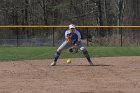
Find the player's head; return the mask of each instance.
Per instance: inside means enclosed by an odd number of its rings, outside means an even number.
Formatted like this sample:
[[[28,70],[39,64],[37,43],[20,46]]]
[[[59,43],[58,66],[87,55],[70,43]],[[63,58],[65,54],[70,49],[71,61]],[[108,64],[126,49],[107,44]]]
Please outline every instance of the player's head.
[[[74,24],[70,24],[69,27],[71,33],[73,33],[75,30],[75,25]]]

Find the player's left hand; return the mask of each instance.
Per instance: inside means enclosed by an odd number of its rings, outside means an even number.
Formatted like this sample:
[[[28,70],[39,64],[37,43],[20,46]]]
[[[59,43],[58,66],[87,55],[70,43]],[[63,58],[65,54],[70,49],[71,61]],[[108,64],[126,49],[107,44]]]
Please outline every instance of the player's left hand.
[[[73,53],[77,53],[78,51],[78,47],[79,46],[75,45],[69,49],[69,52]]]
[[[75,44],[74,47],[74,52],[77,53],[78,52],[78,48],[79,48],[77,44]]]

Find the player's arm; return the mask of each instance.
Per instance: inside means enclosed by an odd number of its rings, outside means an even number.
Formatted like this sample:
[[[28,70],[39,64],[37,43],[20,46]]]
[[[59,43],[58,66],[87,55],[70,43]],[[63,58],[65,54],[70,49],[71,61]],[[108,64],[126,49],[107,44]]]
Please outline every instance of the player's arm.
[[[81,41],[81,36],[80,32],[77,33],[78,37],[77,45],[79,48]]]
[[[75,52],[77,53],[80,46],[81,40],[81,35],[78,31],[77,33],[78,37],[77,43],[76,41],[75,45],[74,49],[75,47]]]
[[[69,34],[67,30],[65,33],[65,38],[67,43],[70,44],[71,44],[71,37],[67,34]]]

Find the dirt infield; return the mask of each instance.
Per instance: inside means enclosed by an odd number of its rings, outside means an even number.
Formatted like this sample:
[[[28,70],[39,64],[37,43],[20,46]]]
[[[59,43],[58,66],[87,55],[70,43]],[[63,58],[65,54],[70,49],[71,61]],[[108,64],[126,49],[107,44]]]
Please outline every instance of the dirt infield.
[[[140,57],[104,57],[100,58],[95,58],[94,61],[95,66],[88,66],[87,60],[82,58],[72,59],[72,64],[66,64],[66,59],[64,59],[58,60],[58,65],[53,67],[49,64],[53,61],[51,60],[37,60],[9,62],[0,62],[0,93],[140,93]]]

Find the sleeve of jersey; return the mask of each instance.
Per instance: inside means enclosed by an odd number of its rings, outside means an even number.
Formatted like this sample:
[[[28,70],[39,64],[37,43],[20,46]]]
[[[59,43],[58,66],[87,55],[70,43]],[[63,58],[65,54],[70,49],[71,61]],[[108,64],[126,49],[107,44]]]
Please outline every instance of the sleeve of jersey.
[[[81,36],[80,32],[77,33],[78,37],[78,41],[81,41]]]
[[[65,39],[67,39],[67,37],[68,31],[65,31]]]

